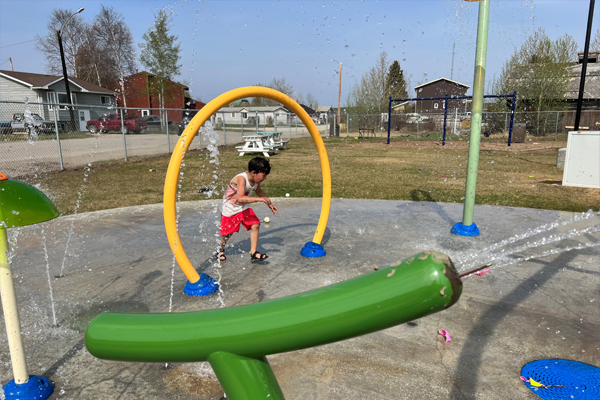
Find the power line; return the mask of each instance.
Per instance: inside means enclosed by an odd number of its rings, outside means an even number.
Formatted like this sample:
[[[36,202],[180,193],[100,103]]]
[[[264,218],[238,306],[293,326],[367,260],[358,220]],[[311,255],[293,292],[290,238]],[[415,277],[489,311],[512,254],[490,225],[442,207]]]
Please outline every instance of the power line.
[[[34,39],[27,41],[13,44],[2,46],[0,46],[0,48],[2,48],[18,45],[31,42],[35,41],[35,39]]]

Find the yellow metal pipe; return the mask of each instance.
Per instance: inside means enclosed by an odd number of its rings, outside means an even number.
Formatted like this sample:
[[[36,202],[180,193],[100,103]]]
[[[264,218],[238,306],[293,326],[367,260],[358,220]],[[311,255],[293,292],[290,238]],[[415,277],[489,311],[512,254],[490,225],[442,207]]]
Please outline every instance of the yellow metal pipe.
[[[169,244],[180,267],[190,282],[195,283],[201,278],[189,260],[182,245],[177,227],[176,214],[176,193],[181,162],[193,139],[203,124],[221,108],[240,98],[249,97],[263,97],[271,99],[284,105],[297,115],[308,129],[317,149],[322,170],[323,186],[323,193],[321,214],[315,234],[313,238],[313,242],[320,244],[322,240],[328,220],[331,202],[331,176],[329,162],[324,144],[315,124],[307,113],[298,103],[288,96],[275,90],[264,87],[242,87],[225,93],[214,99],[204,106],[189,123],[175,146],[169,165],[165,181],[163,206],[165,226]]]

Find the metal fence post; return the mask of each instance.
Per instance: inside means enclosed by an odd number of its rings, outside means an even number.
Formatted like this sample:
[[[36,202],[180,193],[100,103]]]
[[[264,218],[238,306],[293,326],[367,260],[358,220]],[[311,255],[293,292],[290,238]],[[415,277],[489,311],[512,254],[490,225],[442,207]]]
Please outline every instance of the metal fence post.
[[[296,116],[295,120],[295,124],[296,140],[298,137],[298,132],[297,127],[298,123],[298,119]]]
[[[442,146],[445,146],[446,132],[447,119],[448,101],[448,94],[446,94],[444,102],[444,118],[443,135],[443,139]]]
[[[244,133],[243,130],[243,115],[244,114],[240,113],[241,129],[241,133],[242,137]]]
[[[512,106],[511,112],[510,125],[508,139],[508,146],[511,146],[512,133],[513,129],[514,119],[515,110],[517,98],[517,94],[516,89],[513,93]]]
[[[555,130],[555,142],[557,139],[558,124],[559,120],[559,111],[557,111],[556,125]]]
[[[274,113],[274,132],[278,131],[277,130],[277,121],[278,113]]]
[[[121,125],[121,129],[123,137],[124,149],[124,158],[125,162],[128,162],[127,152],[126,139],[124,129],[123,110],[123,108],[121,108],[120,111]]]
[[[349,125],[350,121],[349,119],[348,112],[346,109],[346,116],[347,122],[346,120],[347,130],[347,138],[349,135]]]
[[[169,132],[169,126],[168,115],[168,111],[166,110],[164,110],[165,119],[166,123],[166,132],[168,147],[168,153],[171,153],[170,139]]]
[[[58,124],[56,111],[57,105],[53,105],[53,111],[55,130],[57,140],[58,150],[60,165],[60,170],[64,170],[63,160],[61,144],[60,140]]]
[[[223,111],[222,115],[223,123],[223,142],[225,146],[226,144],[226,137],[225,124],[225,114]]]
[[[255,114],[256,112],[256,132],[258,135],[259,127],[259,120],[258,113],[256,110]]]
[[[505,121],[503,134],[503,138],[504,138],[506,134],[507,124],[508,117],[508,113],[505,112]]]

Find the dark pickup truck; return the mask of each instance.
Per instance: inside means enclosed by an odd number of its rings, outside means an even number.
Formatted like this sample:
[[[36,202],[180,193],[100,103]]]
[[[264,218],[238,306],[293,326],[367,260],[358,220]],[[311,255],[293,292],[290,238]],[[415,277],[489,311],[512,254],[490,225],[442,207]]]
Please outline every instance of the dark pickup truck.
[[[147,124],[145,120],[141,118],[127,118],[127,115],[122,122],[119,114],[105,114],[100,119],[88,121],[86,127],[91,134],[95,134],[100,132],[121,131],[125,134],[132,132],[135,133],[145,133],[147,128]]]

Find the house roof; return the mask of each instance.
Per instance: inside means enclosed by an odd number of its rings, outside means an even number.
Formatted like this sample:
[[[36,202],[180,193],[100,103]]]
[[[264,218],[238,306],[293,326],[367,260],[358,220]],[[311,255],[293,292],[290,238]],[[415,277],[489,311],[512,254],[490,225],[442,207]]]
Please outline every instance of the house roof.
[[[48,89],[49,85],[64,80],[63,76],[40,74],[16,71],[0,70],[0,75],[12,80],[30,87],[32,90],[33,88],[40,89]],[[113,91],[94,84],[77,78],[69,77],[69,82],[79,87],[82,92],[102,93],[114,95]]]
[[[600,99],[600,62],[588,63],[586,69],[585,87],[584,88],[583,99],[586,100]],[[576,64],[569,67],[571,71],[571,77],[569,80],[566,91],[565,96],[567,100],[577,100],[579,95],[579,87],[581,78],[582,64]]]
[[[328,112],[334,108],[331,106],[319,106],[314,109],[318,112]]]
[[[443,80],[456,84],[460,86],[466,87],[467,89],[471,87],[470,86],[463,84],[459,82],[455,81],[442,77],[435,80],[419,85],[414,88],[415,90],[421,87],[423,87],[434,83],[438,81]]]

